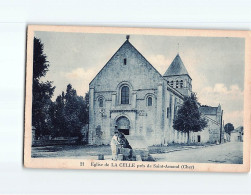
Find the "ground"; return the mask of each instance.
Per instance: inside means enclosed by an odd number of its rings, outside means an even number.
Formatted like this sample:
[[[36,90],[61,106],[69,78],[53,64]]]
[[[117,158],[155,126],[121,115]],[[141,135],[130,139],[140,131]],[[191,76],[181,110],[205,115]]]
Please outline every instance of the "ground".
[[[195,146],[175,145],[163,147],[151,147],[150,150],[151,155],[159,162],[183,162],[206,163],[215,163],[238,164],[242,164],[243,160],[243,142],[231,142],[218,145]],[[82,159],[97,159],[98,154],[102,154],[105,156],[105,160],[111,160],[111,151],[110,146],[48,146],[44,147],[32,147],[32,157],[37,158],[60,158],[75,159],[77,158]]]
[[[225,144],[209,146],[204,147],[202,146],[190,148],[188,147],[183,149],[183,150],[166,153],[156,154],[152,154],[156,161],[163,162],[181,162],[202,163],[215,163],[236,164],[242,164],[243,162],[243,143],[241,142],[230,142]]]
[[[74,159],[78,158],[85,159],[94,159],[96,158],[98,154],[102,154],[107,157],[107,156],[111,156],[111,150],[110,146],[96,146],[76,145],[65,145],[63,146],[51,146],[33,147],[32,150],[32,157],[37,158],[70,158]]]

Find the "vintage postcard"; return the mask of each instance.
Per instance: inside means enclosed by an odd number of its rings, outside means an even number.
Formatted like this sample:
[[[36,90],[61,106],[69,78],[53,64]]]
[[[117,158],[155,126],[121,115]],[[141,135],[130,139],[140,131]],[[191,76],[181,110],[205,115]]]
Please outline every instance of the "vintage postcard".
[[[125,28],[105,27],[57,26],[50,26],[30,25],[27,30],[27,48],[25,116],[24,153],[24,166],[30,168],[100,169],[121,170],[172,171],[249,172],[250,166],[251,102],[251,44],[250,31],[193,30],[183,29]]]

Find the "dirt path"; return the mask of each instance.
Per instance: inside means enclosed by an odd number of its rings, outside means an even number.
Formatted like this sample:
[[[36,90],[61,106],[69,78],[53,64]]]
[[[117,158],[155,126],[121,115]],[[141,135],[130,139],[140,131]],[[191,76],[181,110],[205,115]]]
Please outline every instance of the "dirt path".
[[[241,142],[229,142],[231,143],[226,143],[224,144],[211,146],[202,148],[192,149],[185,150],[167,153],[157,154],[152,154],[152,156],[157,160],[155,161],[164,162],[177,162],[210,163],[216,163],[237,164],[242,164],[243,162],[243,143]]]

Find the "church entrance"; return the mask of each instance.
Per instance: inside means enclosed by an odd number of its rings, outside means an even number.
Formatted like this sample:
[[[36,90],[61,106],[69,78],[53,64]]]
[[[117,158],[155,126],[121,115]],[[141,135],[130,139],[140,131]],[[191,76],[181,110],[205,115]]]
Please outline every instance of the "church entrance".
[[[118,118],[116,122],[117,127],[118,131],[122,132],[123,134],[128,135],[130,134],[129,129],[130,131],[130,122],[128,118],[124,116],[122,116]]]

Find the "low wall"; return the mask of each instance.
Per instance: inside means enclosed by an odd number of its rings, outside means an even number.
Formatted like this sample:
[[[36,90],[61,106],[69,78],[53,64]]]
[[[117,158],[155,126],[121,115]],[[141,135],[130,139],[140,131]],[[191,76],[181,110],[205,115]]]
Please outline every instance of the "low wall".
[[[32,147],[45,146],[61,145],[73,145],[82,143],[77,140],[79,139],[68,139],[66,140],[34,140],[32,144]]]

